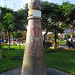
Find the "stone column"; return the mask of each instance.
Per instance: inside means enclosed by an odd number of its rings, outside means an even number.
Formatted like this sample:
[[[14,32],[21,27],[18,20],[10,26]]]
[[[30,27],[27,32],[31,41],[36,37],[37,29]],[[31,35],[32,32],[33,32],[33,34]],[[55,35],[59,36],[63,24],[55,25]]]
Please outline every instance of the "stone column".
[[[41,26],[41,20],[40,22],[41,18],[41,5],[40,0],[30,0],[28,4],[28,10],[29,8],[28,15],[28,28],[27,32],[26,43],[24,55],[22,69],[21,75],[48,75],[46,74],[45,63],[44,58],[43,43],[42,35]]]

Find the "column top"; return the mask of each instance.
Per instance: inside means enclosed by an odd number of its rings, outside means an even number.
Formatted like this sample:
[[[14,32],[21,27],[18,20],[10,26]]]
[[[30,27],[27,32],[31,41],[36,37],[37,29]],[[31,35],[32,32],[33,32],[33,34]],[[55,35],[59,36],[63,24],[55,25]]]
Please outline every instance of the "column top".
[[[28,9],[31,10],[41,10],[41,4],[40,0],[29,0],[28,5]]]

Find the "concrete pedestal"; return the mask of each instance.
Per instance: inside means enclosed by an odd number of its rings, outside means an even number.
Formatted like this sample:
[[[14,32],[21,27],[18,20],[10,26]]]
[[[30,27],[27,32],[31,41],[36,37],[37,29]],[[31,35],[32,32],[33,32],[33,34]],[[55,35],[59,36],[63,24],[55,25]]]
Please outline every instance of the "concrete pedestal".
[[[56,69],[51,68],[47,68],[46,71],[47,71],[47,75],[70,75],[66,73]],[[1,75],[21,75],[21,68],[15,68],[17,69],[10,70],[4,73],[0,74]],[[35,75],[36,75],[36,74],[35,73]]]

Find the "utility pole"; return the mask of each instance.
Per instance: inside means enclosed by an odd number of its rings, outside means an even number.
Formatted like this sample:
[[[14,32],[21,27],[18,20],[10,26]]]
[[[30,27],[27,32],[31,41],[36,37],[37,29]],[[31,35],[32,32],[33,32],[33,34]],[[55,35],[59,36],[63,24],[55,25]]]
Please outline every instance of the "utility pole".
[[[47,75],[47,73],[45,67],[44,55],[43,46],[42,32],[41,27],[41,5],[40,0],[30,0],[28,4],[28,10],[29,8],[28,15],[28,27],[27,34],[26,43],[24,55],[22,69],[21,75]]]

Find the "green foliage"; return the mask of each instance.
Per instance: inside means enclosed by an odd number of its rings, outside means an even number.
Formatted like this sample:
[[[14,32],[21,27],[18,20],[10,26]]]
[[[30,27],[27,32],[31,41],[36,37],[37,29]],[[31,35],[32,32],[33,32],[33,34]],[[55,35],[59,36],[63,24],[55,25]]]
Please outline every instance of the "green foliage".
[[[71,35],[67,34],[66,33],[65,38],[69,39],[67,38],[70,38],[70,36]]]
[[[14,37],[18,39],[18,38],[22,38],[23,36],[23,34],[22,33],[18,31],[19,32],[14,32]]]
[[[1,16],[0,16],[0,23],[1,23],[2,30],[5,30],[8,29],[8,27],[6,22],[9,22],[10,21],[11,22],[12,20],[10,19],[9,18],[11,17],[11,15],[13,13],[13,10],[5,7],[0,7],[1,11],[3,11],[1,12]],[[8,14],[5,13],[11,13],[11,14],[9,14],[10,16],[8,16]],[[6,21],[6,19],[8,20]],[[4,17],[5,17],[5,20]],[[6,17],[5,16],[6,16]],[[10,20],[11,20],[11,21]]]
[[[57,30],[58,33],[63,33],[64,31],[65,30],[61,27],[58,27]]]
[[[10,13],[6,13],[6,15],[2,18],[4,19],[3,23],[4,27],[3,25],[5,31],[6,29],[8,33],[8,39],[9,43],[8,50],[10,50],[10,32],[13,30],[14,26],[14,22],[13,22],[15,17],[14,16],[11,12]]]
[[[12,29],[13,31],[14,24],[13,26],[14,15],[11,13],[6,13],[6,15],[4,17],[4,22],[3,26],[4,24],[4,29],[8,31],[9,33]]]
[[[15,25],[14,28],[15,26],[15,30],[26,30],[27,20],[27,15],[28,17],[27,11],[28,13],[28,8],[26,6],[26,9],[22,9],[15,12],[14,15],[16,20],[15,21]]]
[[[69,24],[69,23],[73,22],[74,18],[75,20],[75,14],[74,16],[75,10],[75,4],[71,4],[70,2],[63,2],[61,6],[62,13],[63,17],[63,21]]]
[[[73,35],[74,39],[75,37],[75,32]]]
[[[3,28],[3,27],[1,23],[0,24],[0,32]]]
[[[48,31],[52,30],[51,26],[55,25],[54,24],[55,21],[56,23],[57,19],[60,19],[59,12],[60,14],[60,10],[59,5],[55,4],[56,3],[51,3],[47,1],[43,2],[42,3],[42,28],[46,29],[48,26]]]
[[[6,13],[6,16],[3,18],[7,20],[4,22],[8,21],[6,22],[11,23],[14,17],[13,16],[11,13]]]
[[[4,31],[8,31],[8,29],[11,31],[22,30],[26,30],[26,27],[25,27],[27,24],[27,15],[28,17],[27,11],[28,13],[27,4],[25,8],[27,9],[23,9],[13,12],[13,10],[12,9],[0,7],[2,11],[0,16],[0,20],[1,26]]]

